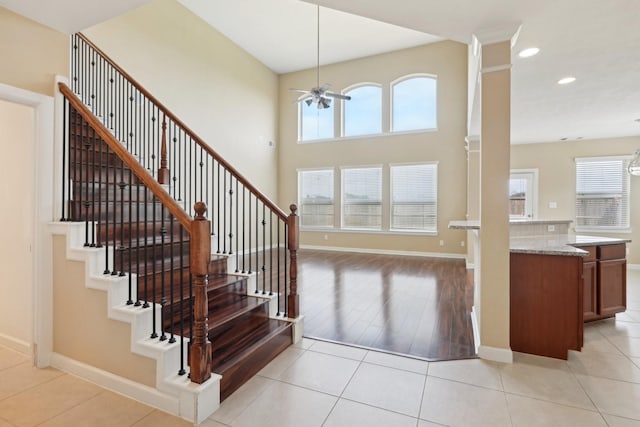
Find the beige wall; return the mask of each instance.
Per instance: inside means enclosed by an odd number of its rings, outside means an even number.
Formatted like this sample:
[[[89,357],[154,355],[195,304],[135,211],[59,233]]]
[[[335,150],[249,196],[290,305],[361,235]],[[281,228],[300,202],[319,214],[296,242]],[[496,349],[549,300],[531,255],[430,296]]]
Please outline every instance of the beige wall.
[[[131,353],[131,333],[130,324],[108,319],[107,314],[108,304],[106,291],[85,288],[85,266],[83,262],[66,260],[66,238],[62,236],[53,236],[53,300],[54,320],[53,325],[54,343],[53,348],[54,352],[136,382],[154,387],[156,382],[156,364],[154,360]]]
[[[18,341],[23,345],[30,346],[33,342],[33,261],[31,248],[33,240],[33,200],[29,191],[33,188],[35,175],[33,159],[34,135],[34,112],[33,108],[0,100],[0,148],[6,161],[0,169],[0,198],[3,202],[4,209],[0,209],[0,224],[4,224],[0,248],[0,257],[2,264],[0,271],[0,334]]]
[[[438,75],[438,131],[344,139],[325,142],[298,144],[297,110],[296,94],[289,92],[288,88],[309,88],[316,85],[315,69],[280,75],[280,151],[279,186],[281,207],[297,202],[297,169],[305,168],[349,166],[438,161],[438,186],[439,196],[437,236],[396,235],[380,233],[318,232],[301,232],[301,244],[309,245],[401,251],[453,253],[464,254],[466,250],[459,242],[466,241],[465,231],[447,229],[448,221],[466,218],[466,156],[465,149],[467,98],[467,45],[447,41],[322,67],[320,71],[320,83],[330,82],[335,92],[359,82],[375,82],[383,84],[383,131],[389,127],[389,86],[392,81],[411,73],[426,73]],[[382,195],[388,197],[388,179]],[[445,246],[439,246],[439,240],[444,240]],[[340,123],[336,114],[336,123]],[[339,175],[339,168],[334,173]]]
[[[480,281],[475,285],[480,288],[479,323],[481,346],[478,354],[484,358],[483,346],[501,349],[509,349],[509,311],[510,307],[509,292],[509,208],[508,193],[510,153],[511,73],[510,67],[504,67],[511,64],[510,40],[482,46],[481,103],[480,174],[480,250]]]
[[[511,168],[517,169],[530,168],[537,168],[539,172],[538,215],[540,219],[569,219],[575,221],[575,167],[574,158],[579,157],[599,156],[632,155],[640,146],[640,137],[557,142],[533,144],[511,145]],[[628,234],[596,233],[589,232],[588,234],[630,239],[634,241],[628,245],[629,251],[627,261],[632,264],[640,264],[640,238],[638,238],[638,229],[640,225],[640,177],[631,176],[631,225],[633,232]],[[557,202],[557,209],[549,209],[549,202]]]
[[[157,0],[150,4],[83,31],[83,33],[145,87],[203,139],[268,196],[275,199],[277,195],[277,149],[268,143],[275,140],[277,129],[277,116],[278,82],[276,74],[174,0]]]
[[[0,51],[2,58],[0,62],[0,83],[51,96],[54,90],[54,78],[55,74],[68,76],[68,56],[69,46],[68,37],[64,34],[51,29],[0,7]]]

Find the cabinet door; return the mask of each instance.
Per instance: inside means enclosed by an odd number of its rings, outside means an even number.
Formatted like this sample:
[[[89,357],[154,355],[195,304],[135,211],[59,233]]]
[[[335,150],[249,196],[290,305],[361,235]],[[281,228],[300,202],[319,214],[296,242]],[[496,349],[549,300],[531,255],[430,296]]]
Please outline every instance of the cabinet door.
[[[608,316],[626,310],[626,259],[617,259],[613,260],[599,261],[598,276],[599,287],[598,302],[599,314],[603,316]]]
[[[586,321],[594,319],[597,317],[598,304],[597,283],[597,265],[595,261],[591,261],[583,263],[583,301],[584,320]]]

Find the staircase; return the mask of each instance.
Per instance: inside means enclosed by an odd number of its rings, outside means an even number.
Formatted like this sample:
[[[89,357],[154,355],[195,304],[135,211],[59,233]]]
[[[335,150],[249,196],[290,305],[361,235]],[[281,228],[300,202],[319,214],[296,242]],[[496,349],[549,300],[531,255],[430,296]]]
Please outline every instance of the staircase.
[[[184,148],[183,164],[179,164],[181,153],[167,156],[167,140],[177,143],[176,124],[184,128],[189,138],[199,144],[199,139],[160,104],[152,115],[135,123],[116,117],[114,111],[130,117],[144,111],[144,103],[135,104],[140,92],[155,102],[135,81],[128,83],[139,93],[135,97],[125,93],[128,107],[124,108],[114,99],[99,101],[95,93],[112,96],[113,91],[99,89],[106,82],[84,83],[88,76],[73,79],[84,82],[72,90],[61,83],[60,90],[65,98],[65,154],[63,162],[62,221],[85,222],[85,247],[105,248],[104,275],[127,277],[129,281],[127,305],[144,310],[154,310],[153,322],[149,327],[149,337],[170,344],[188,346],[189,356],[175,368],[179,375],[189,375],[197,384],[206,381],[210,372],[221,375],[220,400],[224,400],[293,342],[294,334],[291,319],[297,317],[296,273],[297,223],[294,205],[289,219],[283,213],[213,151],[200,145]],[[82,36],[74,35],[71,41],[76,50],[79,43],[95,48],[95,54],[104,55]],[[133,143],[133,130],[146,127],[153,129]],[[206,205],[217,215],[210,223],[204,217]],[[127,74],[113,65],[114,73],[128,78]],[[81,93],[88,87],[96,88],[90,96]],[[197,212],[193,218],[187,213],[194,204]],[[101,69],[97,76],[104,79],[110,75]],[[173,138],[165,129],[173,127]],[[283,249],[281,238],[289,245]]]
[[[113,242],[113,271],[106,270],[104,274],[136,274],[138,300],[129,302],[140,305],[154,303],[161,305],[162,328],[156,333],[161,340],[176,340],[171,336],[188,334],[191,324],[193,300],[190,277],[189,235],[149,191],[108,147],[103,140],[87,130],[90,126],[76,110],[70,110],[70,177],[76,176],[72,189],[73,197],[69,200],[71,220],[101,223],[95,232],[95,242]],[[222,401],[292,343],[292,328],[290,322],[270,318],[270,299],[249,295],[248,276],[228,274],[229,255],[214,255],[209,262],[207,288],[209,339],[212,343],[212,372],[222,375],[220,391]],[[115,184],[107,187],[108,180]],[[109,222],[108,214],[115,220]]]

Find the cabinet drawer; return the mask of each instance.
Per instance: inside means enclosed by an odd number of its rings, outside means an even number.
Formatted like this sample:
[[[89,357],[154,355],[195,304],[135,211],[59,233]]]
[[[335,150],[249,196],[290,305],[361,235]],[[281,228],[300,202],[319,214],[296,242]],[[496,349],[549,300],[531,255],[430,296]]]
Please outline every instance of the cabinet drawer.
[[[626,256],[626,244],[616,244],[614,245],[606,245],[598,246],[598,253],[597,255],[599,260],[624,259]]]
[[[589,254],[583,257],[583,261],[586,262],[595,261],[596,259],[596,246],[587,246],[583,247],[578,248],[589,252]]]

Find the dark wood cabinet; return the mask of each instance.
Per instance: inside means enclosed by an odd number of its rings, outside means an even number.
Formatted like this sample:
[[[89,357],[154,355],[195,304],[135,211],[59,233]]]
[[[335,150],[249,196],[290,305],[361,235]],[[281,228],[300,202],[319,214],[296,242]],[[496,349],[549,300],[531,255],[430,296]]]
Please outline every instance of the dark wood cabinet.
[[[597,269],[597,263],[594,261],[585,261],[583,264],[583,283],[584,287],[583,294],[583,298],[584,320],[586,321],[595,319],[598,315]]]
[[[626,244],[621,244],[581,247],[581,249],[589,251],[589,255],[584,258],[583,277],[583,299],[584,321],[598,320],[609,317],[626,310]]]
[[[579,256],[564,256],[518,253],[511,252],[510,257],[510,342],[511,350],[567,360],[568,350],[581,350],[583,343],[583,259]]]

